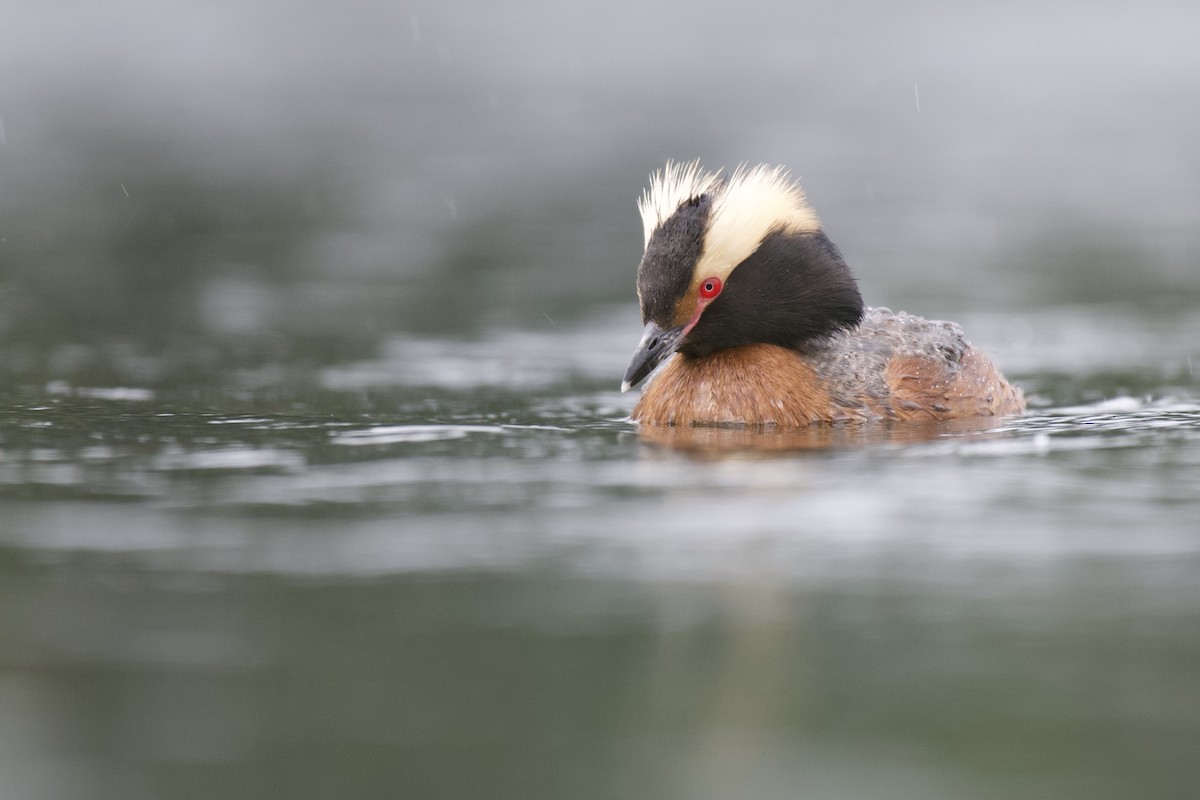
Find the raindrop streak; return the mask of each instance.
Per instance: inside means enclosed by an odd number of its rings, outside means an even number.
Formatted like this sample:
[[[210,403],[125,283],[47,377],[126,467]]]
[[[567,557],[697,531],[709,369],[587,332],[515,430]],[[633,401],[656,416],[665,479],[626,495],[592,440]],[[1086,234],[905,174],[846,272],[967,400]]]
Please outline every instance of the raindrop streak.
[[[914,93],[916,104],[916,108],[919,113],[920,111],[920,105],[919,88],[917,84],[914,84]]]
[[[0,145],[7,145],[7,140],[6,133],[3,116],[0,116]]]
[[[128,191],[123,183],[121,183],[120,186],[126,197],[129,198],[130,196]]]

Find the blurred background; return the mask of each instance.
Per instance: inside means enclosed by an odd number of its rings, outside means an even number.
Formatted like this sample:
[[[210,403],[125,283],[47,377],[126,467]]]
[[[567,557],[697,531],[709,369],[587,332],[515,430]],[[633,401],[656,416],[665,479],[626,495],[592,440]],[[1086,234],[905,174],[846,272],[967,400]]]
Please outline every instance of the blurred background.
[[[8,0],[0,33],[0,798],[216,797],[1191,798],[1200,775],[1200,380],[1200,7],[1188,2],[742,2],[735,7],[660,0],[577,6],[544,2],[49,2]],[[633,284],[642,238],[635,198],[668,157],[719,167],[762,161],[789,166],[858,275],[868,303],[957,321],[1031,397],[1032,414],[987,431],[888,431],[769,442],[769,449],[814,448],[775,457],[688,455],[644,441],[625,419],[635,399],[616,390],[641,328]]]

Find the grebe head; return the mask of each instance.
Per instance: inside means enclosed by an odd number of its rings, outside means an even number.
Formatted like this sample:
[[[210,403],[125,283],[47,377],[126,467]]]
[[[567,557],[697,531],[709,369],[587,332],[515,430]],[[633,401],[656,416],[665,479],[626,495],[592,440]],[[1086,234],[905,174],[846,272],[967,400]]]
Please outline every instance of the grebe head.
[[[857,325],[863,316],[863,303],[854,279],[836,247],[825,235],[800,186],[780,167],[740,167],[729,176],[705,171],[695,162],[688,164],[669,163],[653,177],[639,204],[645,235],[645,251],[638,269],[637,288],[645,330],[622,383],[622,392],[634,386],[676,350],[686,357],[702,357],[718,349],[762,342],[795,348]]]

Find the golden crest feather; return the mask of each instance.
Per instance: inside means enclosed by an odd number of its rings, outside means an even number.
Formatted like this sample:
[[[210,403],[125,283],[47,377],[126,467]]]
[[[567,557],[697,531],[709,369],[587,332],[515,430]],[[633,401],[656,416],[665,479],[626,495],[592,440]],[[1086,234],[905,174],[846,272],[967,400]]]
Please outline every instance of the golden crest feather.
[[[684,203],[703,194],[711,194],[712,204],[701,257],[696,265],[695,276],[697,280],[712,276],[726,278],[733,269],[755,251],[768,234],[778,231],[797,232],[820,230],[820,221],[807,202],[803,190],[785,168],[762,165],[751,167],[739,166],[729,178],[722,178],[722,171],[708,172],[694,161],[688,163],[668,162],[662,170],[652,175],[649,186],[638,203],[643,222],[645,244],[649,243],[654,231]]]

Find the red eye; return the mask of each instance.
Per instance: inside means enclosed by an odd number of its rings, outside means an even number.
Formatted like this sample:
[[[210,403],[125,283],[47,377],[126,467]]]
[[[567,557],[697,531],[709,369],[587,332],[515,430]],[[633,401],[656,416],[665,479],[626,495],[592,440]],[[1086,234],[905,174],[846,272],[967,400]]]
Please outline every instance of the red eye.
[[[699,295],[701,299],[707,300],[711,300],[718,296],[722,289],[722,282],[720,278],[713,276],[701,282],[699,289]]]

